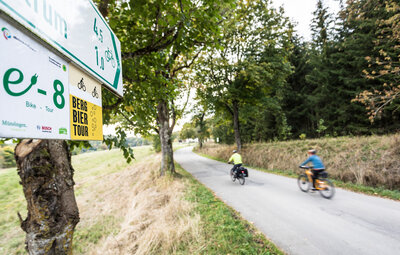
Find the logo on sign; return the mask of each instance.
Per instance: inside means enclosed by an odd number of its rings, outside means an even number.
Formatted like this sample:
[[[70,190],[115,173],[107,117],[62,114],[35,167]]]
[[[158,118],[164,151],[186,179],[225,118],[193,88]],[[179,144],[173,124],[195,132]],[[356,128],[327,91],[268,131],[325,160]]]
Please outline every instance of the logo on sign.
[[[48,133],[52,133],[52,128],[47,126],[42,126],[42,132]]]
[[[2,29],[3,35],[6,40],[11,39],[11,35],[8,29],[4,27]]]
[[[59,128],[59,134],[67,135],[67,133],[68,133],[66,128]]]
[[[44,133],[52,133],[52,127],[47,126],[43,126],[37,125],[37,130],[42,131]]]

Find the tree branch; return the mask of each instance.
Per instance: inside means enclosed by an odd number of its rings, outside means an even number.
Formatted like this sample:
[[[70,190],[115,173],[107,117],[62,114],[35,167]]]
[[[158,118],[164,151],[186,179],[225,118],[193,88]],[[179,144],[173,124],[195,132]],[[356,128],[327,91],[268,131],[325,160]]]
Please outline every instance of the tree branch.
[[[165,36],[164,36],[152,44],[134,51],[132,52],[123,52],[122,54],[122,58],[125,59],[130,59],[148,54],[162,50],[171,45],[178,37],[179,33],[183,26],[183,22],[179,22],[177,27],[173,27],[169,30],[165,32]],[[169,35],[170,35],[176,30],[175,34],[169,39],[167,39]]]
[[[125,121],[129,121],[127,122],[134,127],[136,126],[134,122],[129,119],[123,112],[123,111],[120,110],[119,113],[127,120]]]
[[[118,98],[116,102],[114,104],[110,105],[104,105],[102,106],[103,110],[112,110],[117,108],[119,104],[121,104],[123,102],[123,98]]]
[[[100,12],[104,18],[108,17],[108,13],[109,13],[108,7],[110,0],[103,0],[99,2],[98,7],[98,8]]]
[[[190,68],[191,64],[192,65],[199,55],[201,51],[200,49],[200,51],[196,53],[196,55],[192,58],[191,62],[185,65],[181,66],[177,68],[172,71],[172,77],[174,77],[176,73],[177,72],[185,68]]]

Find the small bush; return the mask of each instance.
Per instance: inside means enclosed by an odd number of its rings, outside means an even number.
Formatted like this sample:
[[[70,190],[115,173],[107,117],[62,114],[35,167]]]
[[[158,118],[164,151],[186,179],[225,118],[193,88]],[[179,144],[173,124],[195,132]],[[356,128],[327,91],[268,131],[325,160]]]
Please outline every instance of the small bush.
[[[3,168],[9,168],[14,167],[16,166],[16,162],[14,156],[14,150],[12,147],[8,146],[1,148],[0,149],[0,167]]]

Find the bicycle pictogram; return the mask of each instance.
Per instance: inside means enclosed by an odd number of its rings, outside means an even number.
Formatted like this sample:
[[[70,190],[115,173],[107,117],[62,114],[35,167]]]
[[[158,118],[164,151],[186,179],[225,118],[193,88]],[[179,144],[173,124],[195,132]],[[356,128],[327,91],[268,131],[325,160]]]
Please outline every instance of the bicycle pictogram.
[[[99,98],[99,95],[96,89],[96,87],[94,87],[94,90],[92,92],[92,96],[96,98]]]
[[[83,89],[81,90],[86,91],[86,86],[85,86],[83,78],[78,83],[77,85],[78,89]]]
[[[110,62],[111,61],[112,66],[114,69],[116,64],[115,62],[114,55],[113,57],[113,53],[108,47],[107,50],[105,52],[105,57],[107,62]]]

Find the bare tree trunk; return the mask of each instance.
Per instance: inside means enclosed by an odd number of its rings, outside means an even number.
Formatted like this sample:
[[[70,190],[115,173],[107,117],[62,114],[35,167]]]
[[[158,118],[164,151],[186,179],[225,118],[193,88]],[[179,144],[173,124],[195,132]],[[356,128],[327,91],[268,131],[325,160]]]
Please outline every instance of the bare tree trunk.
[[[233,111],[233,120],[235,137],[235,141],[237,145],[237,150],[240,151],[242,146],[241,143],[240,131],[239,114],[239,106],[237,101],[233,101],[232,109]]]
[[[30,255],[48,254],[55,255],[72,254],[72,245],[73,235],[75,227],[79,221],[79,213],[74,194],[73,169],[71,163],[71,156],[66,142],[62,140],[39,140],[25,139],[16,146],[15,152],[15,156],[23,190],[27,203],[28,211],[27,218],[21,222],[21,227],[26,233],[26,248]]]
[[[159,103],[158,107],[158,111],[159,133],[161,145],[162,158],[161,163],[161,175],[164,175],[166,171],[170,171],[171,173],[175,173],[175,169],[173,155],[173,151],[171,138],[172,132],[169,125],[169,114],[168,107],[166,102],[163,101]]]

